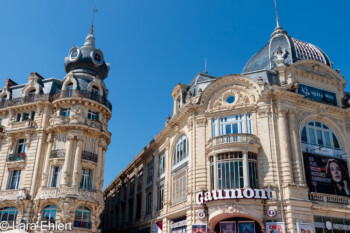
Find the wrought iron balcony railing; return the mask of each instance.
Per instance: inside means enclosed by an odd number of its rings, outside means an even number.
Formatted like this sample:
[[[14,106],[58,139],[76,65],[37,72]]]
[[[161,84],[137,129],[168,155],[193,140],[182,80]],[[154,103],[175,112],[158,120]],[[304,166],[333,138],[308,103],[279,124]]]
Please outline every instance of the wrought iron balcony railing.
[[[67,90],[63,91],[60,91],[53,94],[40,94],[30,95],[13,99],[0,101],[0,108],[8,107],[16,105],[24,104],[29,103],[36,101],[48,101],[52,102],[53,101],[61,98],[78,97],[90,99],[104,105],[111,110],[112,110],[112,104],[104,97],[92,92],[84,90]]]
[[[15,153],[9,154],[7,161],[10,162],[17,161],[21,161],[26,159],[26,153],[24,152],[20,153]]]
[[[90,152],[84,151],[82,153],[82,157],[81,157],[82,159],[91,161],[97,163],[98,157],[96,154]]]

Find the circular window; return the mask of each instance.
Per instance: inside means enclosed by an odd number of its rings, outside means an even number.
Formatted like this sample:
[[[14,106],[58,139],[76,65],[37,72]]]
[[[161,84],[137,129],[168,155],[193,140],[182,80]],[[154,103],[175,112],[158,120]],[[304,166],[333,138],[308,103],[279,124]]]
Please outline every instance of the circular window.
[[[227,103],[232,104],[235,100],[235,96],[232,95],[228,97],[227,96],[226,101]]]
[[[92,59],[95,64],[100,65],[103,63],[103,57],[102,53],[98,50],[96,52],[95,50],[92,54]]]
[[[73,61],[77,60],[80,54],[80,52],[79,48],[75,47],[71,50],[69,57],[71,58],[69,59]]]

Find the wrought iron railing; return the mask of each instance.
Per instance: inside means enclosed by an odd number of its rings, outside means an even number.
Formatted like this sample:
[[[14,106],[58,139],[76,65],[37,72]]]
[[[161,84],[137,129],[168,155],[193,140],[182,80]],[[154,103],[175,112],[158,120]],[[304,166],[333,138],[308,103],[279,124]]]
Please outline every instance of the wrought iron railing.
[[[9,154],[7,161],[11,162],[16,161],[21,161],[26,159],[26,153],[24,152],[20,153],[15,153]]]
[[[97,163],[98,158],[96,154],[91,152],[83,151],[82,153],[82,157],[81,157],[82,159],[91,161]]]
[[[66,150],[64,149],[56,149],[58,150],[53,150],[51,153],[50,158],[64,158],[66,153]]]
[[[104,97],[98,94],[94,93],[90,91],[82,90],[67,90],[63,91],[60,91],[53,94],[40,94],[30,95],[23,97],[16,98],[8,100],[4,100],[0,101],[0,108],[29,103],[36,101],[48,101],[52,102],[53,101],[61,98],[78,97],[90,99],[104,105],[111,110],[112,110],[112,104]]]

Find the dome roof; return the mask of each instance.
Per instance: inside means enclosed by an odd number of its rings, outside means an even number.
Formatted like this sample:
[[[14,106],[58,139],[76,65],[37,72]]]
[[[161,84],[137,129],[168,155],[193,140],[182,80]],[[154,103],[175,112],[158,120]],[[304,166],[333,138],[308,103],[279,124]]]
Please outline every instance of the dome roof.
[[[314,45],[291,37],[288,34],[282,27],[278,26],[272,34],[271,38],[267,44],[257,53],[248,61],[244,68],[242,73],[248,73],[261,70],[270,70],[282,63],[285,65],[289,65],[294,63],[300,60],[314,60],[325,64],[332,67],[332,63],[326,54],[321,49]]]
[[[105,62],[103,54],[101,50],[95,48],[95,38],[93,32],[93,28],[92,26],[89,35],[86,37],[86,41],[83,47],[79,48],[75,45],[70,51],[68,57],[65,58],[64,63],[65,70],[67,73],[71,71],[82,72],[89,73],[95,76],[97,75],[104,80],[108,75],[110,64]]]

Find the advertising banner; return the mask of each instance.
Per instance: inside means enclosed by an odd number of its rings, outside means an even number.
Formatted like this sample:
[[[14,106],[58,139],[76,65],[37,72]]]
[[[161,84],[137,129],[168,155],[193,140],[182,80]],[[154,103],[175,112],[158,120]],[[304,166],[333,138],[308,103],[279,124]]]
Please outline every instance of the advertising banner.
[[[310,223],[301,223],[297,222],[297,233],[314,233],[314,229],[312,224]]]
[[[207,225],[205,224],[193,224],[192,227],[192,233],[207,233]]]
[[[336,94],[332,92],[309,86],[303,84],[299,84],[299,86],[298,93],[304,95],[306,98],[314,100],[319,102],[331,104],[333,105],[337,105]]]
[[[266,233],[285,233],[285,227],[284,222],[267,222],[266,225]]]
[[[153,232],[156,233],[162,233],[162,221],[158,221],[160,222],[154,223],[153,228]]]
[[[347,165],[345,161],[341,159],[337,159],[332,157],[326,156],[322,156],[303,152],[305,169],[307,184],[311,192],[317,192],[331,194],[335,195],[350,196],[350,190],[349,185],[350,185]]]
[[[225,222],[220,222],[220,233],[236,233],[236,222],[234,221],[223,221]]]

